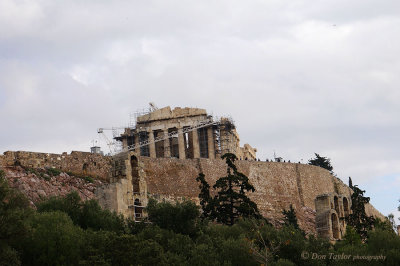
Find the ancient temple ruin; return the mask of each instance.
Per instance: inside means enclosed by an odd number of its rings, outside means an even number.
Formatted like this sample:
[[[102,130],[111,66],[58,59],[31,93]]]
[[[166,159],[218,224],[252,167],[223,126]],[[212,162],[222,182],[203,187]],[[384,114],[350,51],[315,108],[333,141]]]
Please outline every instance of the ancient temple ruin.
[[[316,215],[316,227],[318,235],[324,237],[333,241],[342,239],[345,233],[346,229],[346,218],[351,212],[351,200],[347,197],[343,195],[339,195],[335,193],[329,193],[320,195],[315,199]]]
[[[247,144],[242,147],[239,146],[240,139],[233,120],[229,118],[224,118],[214,119],[213,116],[207,114],[206,109],[194,108],[183,108],[177,107],[172,110],[169,106],[159,109],[153,109],[146,113],[136,116],[136,124],[131,127],[125,129],[124,133],[114,139],[121,142],[124,151],[134,151],[138,156],[142,156],[154,158],[171,158],[188,159],[205,158],[214,159],[221,155],[229,152],[235,154],[239,160],[256,160],[256,149]]]

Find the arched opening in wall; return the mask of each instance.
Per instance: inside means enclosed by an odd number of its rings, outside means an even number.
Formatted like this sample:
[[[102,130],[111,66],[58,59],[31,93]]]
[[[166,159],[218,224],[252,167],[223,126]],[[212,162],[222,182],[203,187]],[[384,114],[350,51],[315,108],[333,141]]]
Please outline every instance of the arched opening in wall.
[[[139,199],[135,199],[134,204],[134,210],[135,214],[134,212],[135,219],[140,218],[142,218],[142,214],[143,208]]]
[[[88,170],[88,164],[86,163],[84,163],[82,167],[83,174],[84,172],[86,174]]]
[[[337,214],[341,213],[340,212],[339,208],[338,197],[336,196],[334,196],[334,208]]]
[[[343,203],[344,215],[346,218],[349,214],[349,205],[348,201],[346,197],[343,197]]]
[[[132,155],[130,159],[131,169],[132,182],[133,192],[139,192],[139,173],[138,164],[138,160],[136,156]]]
[[[338,239],[340,238],[339,233],[339,223],[337,215],[334,213],[332,213],[331,216],[332,231],[332,235],[334,239]]]

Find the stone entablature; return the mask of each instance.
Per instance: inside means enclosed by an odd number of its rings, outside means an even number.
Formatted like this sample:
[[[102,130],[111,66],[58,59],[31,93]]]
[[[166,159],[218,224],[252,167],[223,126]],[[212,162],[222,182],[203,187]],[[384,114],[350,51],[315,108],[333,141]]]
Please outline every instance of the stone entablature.
[[[315,200],[316,218],[316,228],[318,235],[329,239],[333,241],[342,239],[345,233],[346,229],[346,218],[351,212],[351,200],[348,196],[340,195],[333,193],[318,195]]]

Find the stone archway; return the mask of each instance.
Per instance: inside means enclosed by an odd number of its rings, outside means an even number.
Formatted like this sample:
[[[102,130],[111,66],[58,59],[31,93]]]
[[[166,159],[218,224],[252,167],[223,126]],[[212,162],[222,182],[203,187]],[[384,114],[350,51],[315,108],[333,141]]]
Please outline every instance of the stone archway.
[[[131,169],[132,183],[132,188],[134,193],[136,192],[140,192],[139,183],[139,173],[138,160],[136,156],[132,155],[130,158]]]
[[[346,218],[349,214],[349,203],[346,197],[343,197],[343,205],[344,215]]]
[[[336,213],[332,213],[331,216],[332,235],[334,239],[340,239],[339,224],[339,222],[338,217]]]
[[[340,214],[339,203],[338,197],[335,195],[334,198],[334,208],[336,212],[338,215]]]

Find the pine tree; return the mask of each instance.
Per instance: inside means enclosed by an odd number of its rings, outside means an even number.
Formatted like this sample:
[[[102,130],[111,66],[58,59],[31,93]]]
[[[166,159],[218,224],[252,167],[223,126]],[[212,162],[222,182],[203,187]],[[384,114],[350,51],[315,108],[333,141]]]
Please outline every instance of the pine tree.
[[[333,173],[333,168],[330,162],[330,159],[326,157],[323,157],[316,153],[315,154],[316,158],[312,159],[311,158],[308,162],[309,165],[313,165],[321,167],[325,169],[326,169],[332,173]]]
[[[296,215],[296,213],[291,203],[290,206],[289,210],[283,210],[282,214],[284,215],[285,223],[287,225],[292,225],[294,228],[299,229],[298,221]]]
[[[226,160],[227,166],[227,176],[219,178],[213,187],[217,191],[217,195],[211,198],[209,191],[210,187],[204,178],[204,174],[200,173],[198,178],[196,179],[200,184],[201,191],[199,195],[201,205],[203,209],[203,217],[207,217],[223,224],[232,225],[236,222],[239,217],[248,217],[261,218],[256,204],[246,196],[246,192],[250,191],[253,192],[255,191],[254,187],[250,184],[248,178],[242,173],[238,171],[234,163],[238,159],[233,153],[226,153],[221,158]]]
[[[199,197],[201,206],[203,211],[201,216],[203,217],[201,218],[208,218],[212,219],[213,213],[212,211],[213,209],[212,199],[210,195],[210,186],[205,179],[205,175],[203,173],[199,173],[199,175],[196,179],[197,182],[200,182],[199,189],[200,187],[200,192]]]
[[[372,229],[376,219],[372,216],[367,216],[365,210],[365,204],[369,203],[370,199],[369,197],[364,197],[365,190],[361,190],[357,185],[352,186],[352,182],[350,177],[349,180],[349,186],[353,191],[351,197],[352,203],[351,207],[352,213],[346,218],[348,225],[352,226],[360,236],[364,242],[367,238],[368,231]]]

